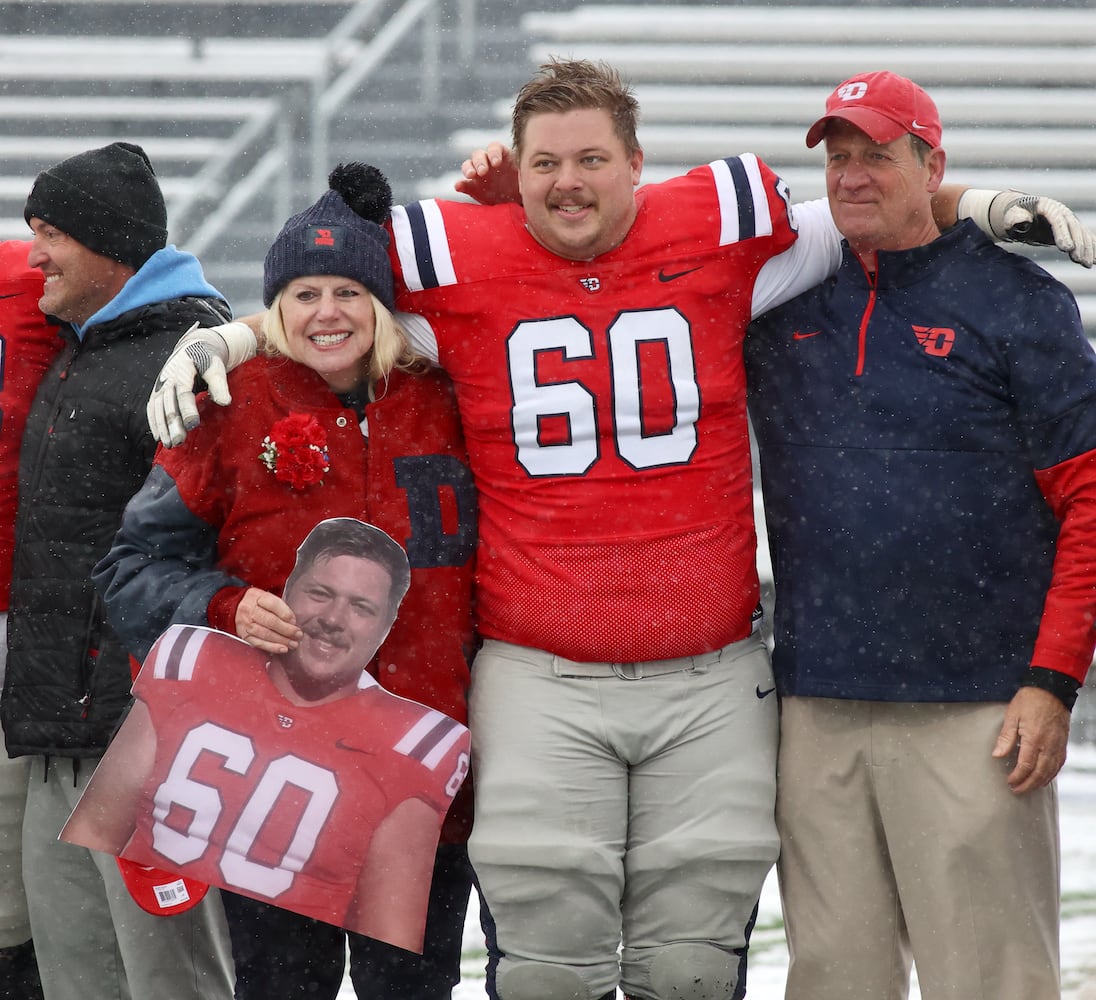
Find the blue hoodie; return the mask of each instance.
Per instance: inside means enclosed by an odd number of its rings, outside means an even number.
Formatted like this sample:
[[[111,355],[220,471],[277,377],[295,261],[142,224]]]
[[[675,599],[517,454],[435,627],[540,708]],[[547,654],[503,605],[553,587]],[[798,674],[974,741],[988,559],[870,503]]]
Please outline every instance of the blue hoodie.
[[[190,253],[178,250],[174,245],[169,245],[152,255],[128,281],[114,298],[79,326],[72,324],[75,333],[82,340],[87,330],[96,325],[110,321],[132,310],[151,304],[175,298],[192,297],[225,298],[205,278],[200,262]]]

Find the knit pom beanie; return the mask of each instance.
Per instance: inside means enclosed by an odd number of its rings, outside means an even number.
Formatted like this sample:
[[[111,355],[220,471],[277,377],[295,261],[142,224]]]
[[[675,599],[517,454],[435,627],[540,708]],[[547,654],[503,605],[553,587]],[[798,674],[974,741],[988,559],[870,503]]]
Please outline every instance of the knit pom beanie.
[[[286,222],[267,253],[264,265],[263,301],[268,308],[280,290],[294,278],[315,275],[329,275],[349,278],[364,284],[390,311],[394,306],[393,276],[388,254],[389,237],[382,225],[390,214],[392,197],[390,186],[380,170],[363,162],[337,165],[328,178],[329,189],[315,204]]]

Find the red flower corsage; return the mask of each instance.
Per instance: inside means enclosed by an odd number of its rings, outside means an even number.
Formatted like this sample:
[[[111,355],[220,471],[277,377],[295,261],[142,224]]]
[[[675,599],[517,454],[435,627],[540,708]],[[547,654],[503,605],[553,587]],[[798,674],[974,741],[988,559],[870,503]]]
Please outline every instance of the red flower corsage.
[[[321,482],[330,468],[325,429],[313,415],[294,413],[276,422],[262,442],[263,449],[258,457],[278,481],[284,482],[294,489],[303,489]]]

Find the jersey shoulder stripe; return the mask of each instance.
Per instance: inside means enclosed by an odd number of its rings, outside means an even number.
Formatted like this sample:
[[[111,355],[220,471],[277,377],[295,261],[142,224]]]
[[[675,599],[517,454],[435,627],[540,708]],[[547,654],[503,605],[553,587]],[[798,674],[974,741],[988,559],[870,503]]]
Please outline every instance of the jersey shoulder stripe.
[[[774,223],[760,161],[753,153],[748,153],[738,156],[716,160],[709,164],[715,182],[721,217],[720,247],[744,240],[774,235]]]
[[[198,626],[176,624],[170,627],[157,642],[150,654],[148,661],[151,665],[153,678],[177,681],[192,681],[202,656],[207,658],[219,655],[223,657],[254,657],[258,652],[254,647],[235,636],[216,630]],[[380,685],[367,671],[362,670],[357,683],[357,690],[379,689]]]
[[[208,630],[192,626],[174,625],[166,631],[153,648],[150,656],[154,678],[178,681],[190,681],[193,677],[199,653],[206,640],[212,633]]]
[[[431,770],[435,769],[455,743],[464,735],[465,728],[454,720],[435,710],[427,710],[417,722],[394,747],[396,751],[418,761]]]
[[[441,210],[436,198],[403,206],[394,207],[391,214],[391,226],[404,283],[411,292],[455,284],[456,276]]]

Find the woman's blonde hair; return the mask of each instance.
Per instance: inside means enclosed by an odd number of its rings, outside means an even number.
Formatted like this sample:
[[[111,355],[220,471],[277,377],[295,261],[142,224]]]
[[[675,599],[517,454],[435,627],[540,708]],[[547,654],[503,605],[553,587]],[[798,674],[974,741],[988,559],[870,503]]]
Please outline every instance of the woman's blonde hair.
[[[428,367],[428,361],[415,353],[403,328],[389,309],[369,290],[365,289],[372,303],[375,321],[373,346],[367,358],[366,375],[371,387],[385,380],[394,368],[419,374]],[[281,309],[281,300],[287,286],[278,291],[262,321],[261,327],[265,353],[271,356],[282,356],[300,362],[290,349]]]

